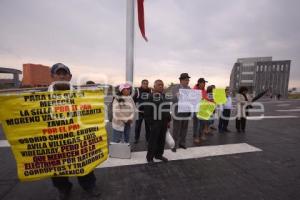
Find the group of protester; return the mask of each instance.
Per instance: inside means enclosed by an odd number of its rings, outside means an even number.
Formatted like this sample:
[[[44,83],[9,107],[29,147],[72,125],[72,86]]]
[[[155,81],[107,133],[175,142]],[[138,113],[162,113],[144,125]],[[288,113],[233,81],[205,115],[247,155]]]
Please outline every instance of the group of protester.
[[[167,162],[167,158],[163,156],[165,143],[166,133],[170,125],[171,120],[173,120],[173,136],[175,143],[175,147],[171,149],[175,153],[177,148],[186,149],[186,138],[190,117],[193,116],[193,129],[194,143],[199,145],[206,135],[211,133],[210,129],[214,129],[214,121],[213,116],[210,120],[198,119],[194,113],[184,113],[178,112],[178,106],[171,110],[172,104],[177,104],[179,99],[179,89],[190,89],[189,85],[190,77],[187,73],[182,73],[179,78],[179,84],[172,88],[172,95],[168,95],[164,93],[164,82],[161,80],[155,80],[153,89],[150,89],[148,80],[143,80],[141,86],[137,90],[133,90],[131,85],[126,83],[122,84],[118,87],[118,93],[114,98],[112,103],[113,113],[112,121],[113,133],[113,142],[119,142],[124,138],[125,143],[129,143],[131,127],[135,119],[135,114],[138,113],[135,125],[135,143],[139,143],[142,122],[145,121],[146,136],[146,140],[148,144],[148,149],[146,158],[149,163],[153,162],[154,158]],[[51,67],[51,74],[53,81],[57,84],[51,84],[48,91],[65,90],[73,90],[72,84],[65,84],[71,80],[72,76],[70,69],[65,65],[61,63],[57,63]],[[239,133],[245,131],[247,112],[243,109],[250,99],[247,94],[247,88],[242,87],[237,96],[237,108],[238,112],[236,120],[236,127]],[[97,198],[100,196],[100,192],[96,188],[96,177],[93,171],[86,175],[78,177],[78,182],[85,192],[84,199]],[[69,199],[72,187],[72,184],[67,177],[54,177],[50,179],[58,191],[58,195],[57,199],[64,200]],[[228,88],[226,88],[227,100],[226,104],[222,106],[222,114],[220,118],[218,127],[220,133],[228,132],[228,119],[232,106],[232,102]],[[198,82],[193,88],[202,92],[202,98],[214,103],[212,92],[215,86],[209,86],[205,89],[207,81],[203,78],[199,78]],[[94,84],[92,82],[87,84]]]
[[[124,142],[129,143],[129,137],[131,126],[135,118],[135,114],[138,113],[135,125],[135,144],[139,142],[142,122],[145,121],[145,134],[148,150],[146,158],[148,162],[152,163],[154,158],[167,162],[169,160],[163,156],[167,129],[170,128],[170,121],[173,125],[172,134],[176,146],[170,150],[176,152],[178,148],[186,149],[186,138],[188,130],[188,125],[191,118],[193,122],[193,141],[195,145],[199,145],[205,140],[207,135],[211,135],[215,129],[214,120],[216,112],[219,112],[219,118],[218,131],[222,134],[230,131],[228,125],[232,108],[232,100],[229,88],[225,88],[226,98],[226,103],[223,105],[218,105],[217,108],[208,120],[199,118],[196,113],[190,112],[179,112],[178,108],[179,94],[180,89],[190,89],[189,82],[191,77],[186,73],[182,73],[179,78],[179,84],[175,85],[171,88],[171,93],[164,93],[164,84],[162,80],[155,80],[153,89],[150,89],[148,80],[142,80],[140,88],[133,89],[131,85],[127,83],[119,85],[118,89],[118,93],[113,100],[113,117],[112,121],[113,133],[113,142],[120,142],[124,136]],[[238,133],[245,132],[246,122],[246,117],[248,113],[250,99],[247,87],[241,87],[236,97],[237,102],[236,128]],[[207,81],[203,78],[199,78],[197,84],[192,88],[195,90],[201,90],[202,98],[210,102],[215,104],[213,95],[214,85],[210,85],[206,88]]]

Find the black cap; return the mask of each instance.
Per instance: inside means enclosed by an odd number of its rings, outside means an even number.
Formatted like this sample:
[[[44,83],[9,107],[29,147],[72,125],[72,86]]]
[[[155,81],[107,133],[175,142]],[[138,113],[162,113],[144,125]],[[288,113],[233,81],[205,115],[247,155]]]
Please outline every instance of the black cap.
[[[65,70],[68,74],[72,74],[71,73],[68,67],[65,65],[61,63],[58,63],[54,64],[51,68],[51,74],[56,74],[58,70],[64,69],[62,70]]]
[[[198,81],[198,83],[207,83],[207,81],[203,78],[199,78]]]
[[[181,80],[189,78],[192,78],[187,74],[189,73],[182,73],[179,78]]]

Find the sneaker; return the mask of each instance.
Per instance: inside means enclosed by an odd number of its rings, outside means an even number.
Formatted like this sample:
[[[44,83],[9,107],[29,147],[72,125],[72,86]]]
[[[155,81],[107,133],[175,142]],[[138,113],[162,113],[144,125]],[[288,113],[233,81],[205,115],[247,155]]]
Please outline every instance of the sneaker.
[[[162,156],[159,156],[155,157],[155,158],[164,162],[168,162],[168,159],[166,157]]]
[[[203,133],[203,137],[202,135],[201,139],[203,141],[207,140],[206,139],[206,137]]]
[[[172,152],[176,152],[176,147],[175,147],[171,149]]]
[[[200,143],[200,139],[198,138],[194,138],[194,141],[193,139],[194,144],[199,145]]]

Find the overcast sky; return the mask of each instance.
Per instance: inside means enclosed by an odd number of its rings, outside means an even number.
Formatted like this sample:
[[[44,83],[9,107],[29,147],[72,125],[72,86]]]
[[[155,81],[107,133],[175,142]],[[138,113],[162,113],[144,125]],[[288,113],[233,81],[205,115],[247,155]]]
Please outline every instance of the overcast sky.
[[[273,60],[292,60],[290,83],[290,87],[300,87],[300,0],[295,0],[145,0],[146,33],[150,42],[146,42],[142,39],[136,22],[135,35],[135,71],[134,78],[136,83],[147,77],[151,82],[155,79],[163,79],[166,83],[178,82],[179,73],[186,72],[192,76],[191,85],[195,83],[198,78],[205,77],[210,83],[222,87],[228,85],[231,70],[234,63],[239,57],[273,56]],[[125,38],[126,0],[0,0],[0,66],[22,69],[22,63],[38,63],[50,66],[57,62],[62,62],[71,68],[75,79],[82,75],[87,79],[98,81],[107,80],[111,83],[115,84],[125,81]]]

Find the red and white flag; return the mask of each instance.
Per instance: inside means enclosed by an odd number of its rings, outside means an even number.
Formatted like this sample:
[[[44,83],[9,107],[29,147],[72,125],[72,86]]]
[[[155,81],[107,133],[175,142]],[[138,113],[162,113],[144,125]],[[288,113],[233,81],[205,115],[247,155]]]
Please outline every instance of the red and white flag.
[[[144,12],[144,0],[137,0],[138,12],[138,17],[139,27],[142,35],[145,40],[148,41],[148,40],[145,33],[145,27]]]

